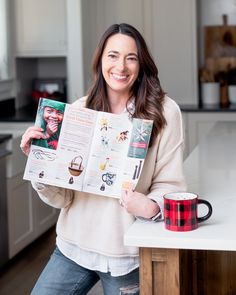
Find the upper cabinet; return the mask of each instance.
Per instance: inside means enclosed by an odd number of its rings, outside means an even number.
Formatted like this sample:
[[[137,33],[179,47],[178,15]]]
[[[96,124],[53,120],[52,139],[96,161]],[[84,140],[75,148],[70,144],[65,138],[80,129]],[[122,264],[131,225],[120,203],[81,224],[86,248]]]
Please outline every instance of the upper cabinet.
[[[16,45],[16,56],[65,56],[67,51],[66,16],[66,0],[24,0],[14,0],[15,25]]]

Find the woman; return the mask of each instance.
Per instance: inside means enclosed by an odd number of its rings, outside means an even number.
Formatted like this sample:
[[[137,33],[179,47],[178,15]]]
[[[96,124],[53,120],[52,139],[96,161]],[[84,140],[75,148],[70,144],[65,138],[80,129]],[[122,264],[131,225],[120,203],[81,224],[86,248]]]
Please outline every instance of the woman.
[[[42,200],[48,204],[62,209],[57,224],[57,247],[49,262],[37,282],[31,294],[86,294],[97,281],[101,280],[105,295],[132,294],[139,294],[138,286],[139,280],[138,268],[139,266],[138,251],[136,247],[123,246],[123,235],[136,218],[152,221],[163,220],[163,195],[168,192],[185,190],[185,185],[182,168],[183,136],[181,113],[175,102],[166,96],[160,85],[157,69],[149,53],[144,39],[135,28],[127,24],[116,24],[109,27],[102,37],[95,53],[93,64],[94,81],[87,97],[77,100],[74,105],[128,116],[131,121],[134,117],[150,119],[154,121],[154,125],[147,155],[140,178],[135,190],[127,190],[123,192],[119,202],[114,198],[109,198],[35,183],[33,185]],[[27,155],[32,138],[42,138],[42,133],[38,127],[30,127],[22,137],[21,148]]]
[[[44,132],[44,136],[43,138],[35,139],[33,143],[38,146],[39,146],[52,149],[57,149],[57,146],[59,137],[64,114],[65,104],[60,102],[54,101],[55,100],[42,99],[40,102],[37,115],[36,125],[41,127],[42,128]]]

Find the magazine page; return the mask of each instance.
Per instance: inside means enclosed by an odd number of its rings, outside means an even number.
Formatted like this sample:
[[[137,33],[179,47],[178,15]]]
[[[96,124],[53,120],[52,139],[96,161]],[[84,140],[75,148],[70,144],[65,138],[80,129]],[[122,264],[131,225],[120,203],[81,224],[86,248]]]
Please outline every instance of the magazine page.
[[[36,125],[42,127],[47,138],[38,140],[33,140],[27,162],[24,175],[24,179],[35,181],[43,183],[71,189],[82,190],[82,186],[89,153],[89,148],[93,137],[94,127],[96,120],[97,112],[89,109],[75,107],[71,105],[47,99],[41,99],[39,103],[36,119]]]
[[[147,150],[152,128],[152,121],[148,121],[137,119],[129,120],[126,115],[117,115],[103,112],[99,112],[95,129],[88,163],[84,180],[83,190],[86,192],[120,198],[122,189],[127,188],[134,188],[138,181],[142,168],[143,163]]]

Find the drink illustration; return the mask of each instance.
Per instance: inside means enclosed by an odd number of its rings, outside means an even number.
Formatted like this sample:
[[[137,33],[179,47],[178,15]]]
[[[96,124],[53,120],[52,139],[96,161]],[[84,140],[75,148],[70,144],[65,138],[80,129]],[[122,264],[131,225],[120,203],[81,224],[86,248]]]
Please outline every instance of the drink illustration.
[[[105,170],[108,163],[110,159],[108,156],[103,164],[102,162],[99,166],[100,170],[103,170],[101,171]]]

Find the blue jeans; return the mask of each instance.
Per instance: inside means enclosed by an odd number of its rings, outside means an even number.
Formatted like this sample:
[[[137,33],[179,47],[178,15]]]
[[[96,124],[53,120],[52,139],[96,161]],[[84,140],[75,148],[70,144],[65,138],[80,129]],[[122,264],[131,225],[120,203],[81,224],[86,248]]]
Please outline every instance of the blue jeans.
[[[58,248],[56,248],[49,261],[40,276],[31,294],[32,295],[86,295],[91,288],[95,285],[97,281],[101,280],[104,292],[104,295],[139,295],[139,270],[138,268],[126,275],[117,277],[113,277],[110,273],[104,273],[97,271],[92,271],[80,266],[63,255]]]

